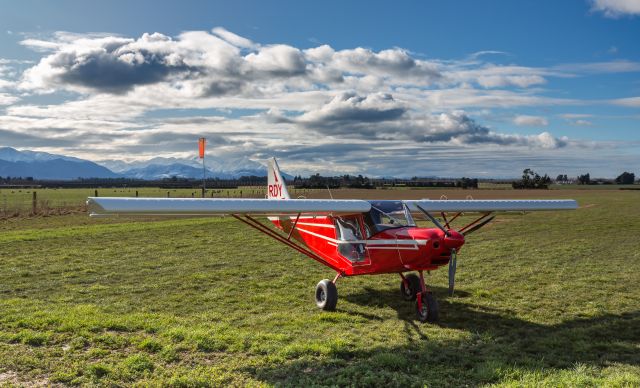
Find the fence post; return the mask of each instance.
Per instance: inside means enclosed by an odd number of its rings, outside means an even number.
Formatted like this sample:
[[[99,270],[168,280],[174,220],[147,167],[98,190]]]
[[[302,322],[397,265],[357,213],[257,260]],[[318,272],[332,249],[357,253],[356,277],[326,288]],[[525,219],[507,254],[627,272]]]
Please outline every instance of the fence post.
[[[36,214],[37,206],[37,195],[35,189],[32,194],[32,214]]]

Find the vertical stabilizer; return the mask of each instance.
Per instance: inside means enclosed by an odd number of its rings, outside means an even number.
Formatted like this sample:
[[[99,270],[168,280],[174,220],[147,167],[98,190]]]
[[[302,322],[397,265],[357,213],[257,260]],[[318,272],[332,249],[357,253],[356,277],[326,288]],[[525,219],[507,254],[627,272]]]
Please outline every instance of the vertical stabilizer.
[[[275,158],[270,158],[268,162],[268,175],[267,198],[270,199],[289,199],[290,197],[284,180],[281,175],[279,167]]]

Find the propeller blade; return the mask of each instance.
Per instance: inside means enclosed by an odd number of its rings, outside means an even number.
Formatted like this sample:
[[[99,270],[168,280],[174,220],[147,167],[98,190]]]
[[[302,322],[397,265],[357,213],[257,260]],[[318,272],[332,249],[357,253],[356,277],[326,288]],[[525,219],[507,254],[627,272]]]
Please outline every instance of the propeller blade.
[[[453,296],[454,292],[455,282],[455,277],[457,266],[457,254],[455,249],[452,249],[451,253],[451,257],[449,263],[449,271],[448,275],[449,287],[449,296]]]
[[[431,220],[433,224],[441,230],[443,231],[446,236],[450,236],[450,234],[447,229],[445,229],[443,225],[434,217],[428,212],[421,207],[420,205],[416,204],[416,207],[421,211]]]
[[[466,236],[471,233],[481,228],[490,222],[495,218],[495,216],[491,216],[485,220],[469,229],[461,233],[464,236]]]

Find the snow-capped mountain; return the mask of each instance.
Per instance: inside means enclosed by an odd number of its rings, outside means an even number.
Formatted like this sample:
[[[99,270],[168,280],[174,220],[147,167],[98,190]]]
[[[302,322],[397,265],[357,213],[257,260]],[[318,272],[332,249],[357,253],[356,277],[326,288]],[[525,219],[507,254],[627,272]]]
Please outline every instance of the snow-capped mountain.
[[[186,159],[157,157],[148,160],[129,162],[125,162],[117,160],[104,160],[99,163],[115,172],[127,177],[142,179],[157,179],[168,178],[173,176],[191,178],[202,178],[202,162],[199,158]],[[206,176],[209,178],[232,179],[244,176],[266,176],[266,170],[264,166],[259,163],[247,159],[235,158],[226,159],[210,157],[205,158]]]
[[[48,161],[58,159],[69,161],[80,162],[86,161],[81,159],[67,156],[27,150],[20,151],[10,147],[0,147],[0,160],[11,162],[33,162]]]
[[[59,180],[68,180],[80,178],[115,178],[119,176],[108,169],[93,162],[77,158],[70,157],[42,152],[28,151],[21,151],[8,147],[0,147],[0,176],[23,177],[32,177],[36,179]]]
[[[107,160],[96,163],[86,160],[67,156],[27,150],[18,150],[8,147],[0,147],[0,176],[18,176],[52,180],[68,180],[80,178],[115,178],[120,177],[153,180],[175,177],[201,179],[203,173],[201,161],[197,158],[189,159],[168,158],[158,157],[142,161],[128,162],[117,160]],[[225,159],[221,158],[207,157],[206,162],[206,178],[232,179],[244,176],[266,176],[266,168],[259,163],[243,158],[233,158]],[[283,173],[287,179],[291,177]]]

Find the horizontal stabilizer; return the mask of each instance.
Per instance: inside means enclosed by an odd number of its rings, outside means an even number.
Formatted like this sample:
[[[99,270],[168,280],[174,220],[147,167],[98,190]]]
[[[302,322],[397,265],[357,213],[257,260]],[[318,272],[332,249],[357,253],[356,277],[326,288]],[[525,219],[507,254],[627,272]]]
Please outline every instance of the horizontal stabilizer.
[[[310,215],[347,214],[368,212],[371,207],[370,202],[359,200],[329,200],[307,199],[289,199],[283,200],[261,199],[181,198],[138,198],[116,197],[89,197],[87,201],[88,210],[91,216],[118,214],[129,215],[214,215],[237,214],[278,215],[294,215],[299,214]]]
[[[556,210],[573,210],[577,209],[577,202],[573,200],[476,200],[410,200],[404,201],[412,212],[419,212],[418,205],[426,211],[431,212],[482,212],[505,211],[533,211]]]

